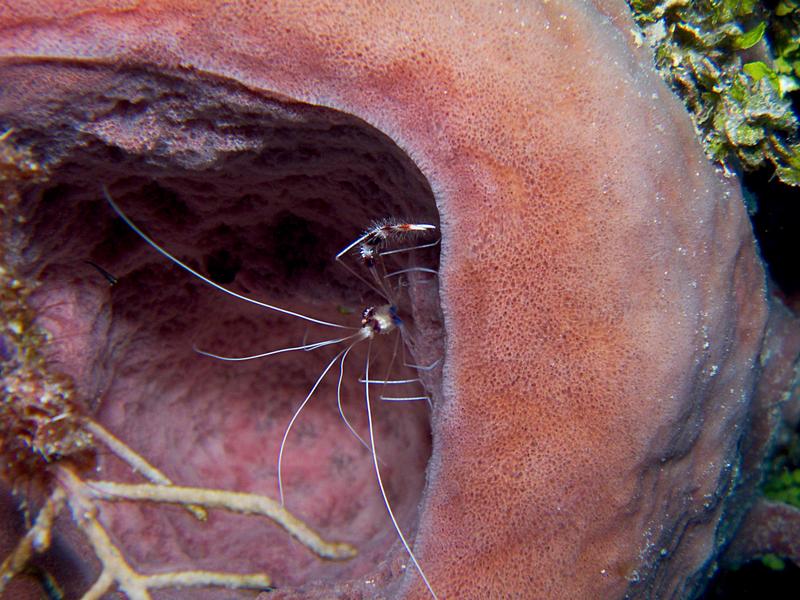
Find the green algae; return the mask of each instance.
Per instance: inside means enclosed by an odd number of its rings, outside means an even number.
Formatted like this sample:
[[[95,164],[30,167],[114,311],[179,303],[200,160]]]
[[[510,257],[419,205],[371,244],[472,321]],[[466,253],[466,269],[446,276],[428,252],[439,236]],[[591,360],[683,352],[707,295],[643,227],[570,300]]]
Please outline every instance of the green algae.
[[[786,565],[785,560],[778,556],[774,554],[768,554],[763,556],[761,560],[764,565],[769,568],[776,571],[780,571],[784,569]]]
[[[770,500],[783,503],[800,508],[800,431],[793,431],[788,439],[783,441],[775,454],[767,465],[767,471],[761,487],[761,494]],[[768,554],[761,557],[762,564],[773,570],[779,571],[784,569],[786,563],[782,557],[772,554]]]
[[[800,88],[800,0],[783,0],[771,11],[759,0],[628,0],[645,38],[654,49],[657,68],[676,93],[684,100],[709,157],[732,172],[753,171],[770,165],[779,179],[789,185],[800,186],[800,142],[797,117],[793,111],[789,93]]]
[[[763,495],[772,500],[779,501],[800,508],[800,435],[796,431],[788,445],[782,448],[773,459],[762,487]]]

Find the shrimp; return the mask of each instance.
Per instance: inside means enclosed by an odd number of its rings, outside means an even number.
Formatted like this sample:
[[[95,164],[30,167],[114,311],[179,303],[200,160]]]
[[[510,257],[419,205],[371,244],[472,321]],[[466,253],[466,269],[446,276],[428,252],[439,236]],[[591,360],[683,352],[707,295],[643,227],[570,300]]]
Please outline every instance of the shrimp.
[[[341,347],[327,363],[291,417],[284,431],[277,458],[277,474],[279,505],[283,510],[286,503],[282,468],[287,440],[292,428],[328,373],[338,364],[337,405],[340,417],[349,432],[370,452],[375,476],[387,514],[405,550],[432,598],[437,597],[398,522],[386,492],[380,469],[381,460],[376,449],[370,388],[374,385],[421,385],[421,378],[397,379],[374,379],[370,377],[371,356],[374,342],[380,338],[396,335],[389,370],[396,360],[401,342],[404,354],[406,345],[411,343],[411,333],[405,328],[398,305],[402,287],[406,284],[403,276],[415,272],[437,275],[435,270],[421,267],[388,271],[385,256],[436,246],[439,241],[407,247],[389,248],[392,242],[408,240],[415,236],[428,234],[436,229],[435,225],[390,219],[375,223],[360,236],[335,255],[334,260],[365,285],[381,299],[381,303],[369,304],[361,311],[359,324],[349,325],[317,318],[273,303],[268,303],[234,291],[214,281],[182,261],[150,237],[132,221],[104,187],[106,200],[119,217],[147,244],[168,260],[205,284],[240,301],[252,304],[272,312],[303,321],[311,325],[335,330],[339,335],[320,341],[295,345],[244,356],[227,356],[196,347],[195,351],[202,356],[226,362],[250,361],[290,352],[310,352],[329,347]],[[367,348],[363,374],[358,381],[363,384],[368,430],[366,439],[360,435],[345,415],[342,406],[342,385],[347,357],[355,347],[366,342]],[[432,409],[431,398],[426,394],[417,392],[407,396],[379,395],[379,400],[393,402],[425,400]],[[405,366],[417,369],[426,369],[404,361]]]

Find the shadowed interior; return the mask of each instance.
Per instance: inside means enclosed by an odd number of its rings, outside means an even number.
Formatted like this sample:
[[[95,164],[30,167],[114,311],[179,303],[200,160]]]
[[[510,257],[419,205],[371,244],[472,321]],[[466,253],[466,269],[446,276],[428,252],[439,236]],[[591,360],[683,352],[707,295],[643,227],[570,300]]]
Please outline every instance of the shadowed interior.
[[[109,72],[65,67],[65,81],[83,77],[98,81],[91,96],[71,97],[59,89],[58,105],[45,99],[28,114],[29,122],[10,123],[22,138],[35,145],[58,128],[62,132],[52,154],[49,184],[29,190],[19,233],[19,273],[41,283],[31,302],[39,323],[53,335],[46,348],[50,367],[73,377],[91,415],[179,484],[251,492],[277,498],[277,460],[280,441],[291,416],[331,360],[348,344],[233,363],[199,355],[193,348],[230,356],[242,356],[349,335],[352,331],[312,324],[243,302],[210,287],[158,254],[117,217],[102,196],[102,184],[137,225],[175,256],[214,281],[249,297],[344,326],[359,327],[363,307],[388,303],[334,260],[334,256],[377,220],[389,217],[439,226],[430,186],[412,162],[389,138],[355,117],[322,108],[267,98],[217,80],[156,74],[143,70]],[[369,452],[348,432],[336,409],[338,366],[336,362],[292,429],[283,456],[283,479],[287,508],[331,540],[353,543],[360,556],[343,563],[321,561],[267,520],[214,511],[204,525],[180,508],[129,503],[103,504],[102,517],[134,566],[144,572],[192,568],[269,573],[277,588],[372,574],[398,542],[379,493]],[[402,363],[430,364],[443,357],[437,278],[427,273],[413,272],[388,279],[405,331],[358,343],[347,356],[342,383],[342,407],[356,430],[368,440],[363,374],[369,352],[371,378],[415,378],[419,374]],[[422,373],[425,384],[371,388],[376,443],[387,493],[406,536],[412,538],[432,444],[427,402],[380,402],[379,395],[437,397],[440,367]],[[413,266],[438,269],[438,246],[387,256],[389,271]],[[100,448],[99,471],[88,478],[133,482],[142,481],[130,468]],[[57,546],[72,570],[87,550],[62,515]],[[437,233],[390,241],[398,249],[437,240]],[[71,577],[75,591],[90,583],[95,565],[87,561],[83,581]],[[349,266],[367,275],[355,252],[343,257]]]

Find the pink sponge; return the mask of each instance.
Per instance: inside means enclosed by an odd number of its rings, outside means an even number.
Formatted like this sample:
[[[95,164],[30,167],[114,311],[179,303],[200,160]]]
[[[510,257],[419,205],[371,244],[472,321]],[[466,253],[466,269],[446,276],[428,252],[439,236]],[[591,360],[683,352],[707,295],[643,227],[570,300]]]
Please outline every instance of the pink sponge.
[[[301,333],[250,326],[259,314],[200,298],[209,292],[186,281],[120,230],[109,230],[113,214],[95,206],[102,181],[120,193],[140,224],[199,269],[214,243],[242,256],[241,285],[332,319],[358,292],[325,262],[378,217],[418,217],[441,226],[439,283],[443,328],[430,295],[418,299],[419,354],[442,358],[441,379],[426,382],[433,401],[427,483],[420,470],[428,451],[426,407],[407,408],[410,425],[386,426],[387,449],[417,448],[394,465],[397,506],[420,563],[440,598],[561,598],[687,597],[701,586],[710,565],[750,498],[758,462],[743,463],[756,407],[755,391],[768,311],[764,276],[736,179],[727,177],[704,157],[685,110],[657,76],[622,2],[304,2],[175,2],[35,4],[0,16],[0,121],[33,139],[50,140],[58,193],[104,226],[62,230],[52,206],[29,210],[50,229],[25,228],[28,243],[48,249],[29,260],[51,260],[57,235],[79,236],[86,252],[121,279],[114,291],[102,280],[81,301],[101,312],[113,304],[115,321],[86,318],[128,349],[126,368],[110,366],[125,353],[111,344],[96,356],[75,340],[69,342],[85,364],[65,367],[87,389],[112,389],[115,400],[96,413],[108,426],[188,479],[198,474],[273,495],[274,452],[290,406],[320,371],[320,361],[261,366],[235,375],[228,409],[202,437],[214,464],[196,465],[169,450],[202,443],[181,433],[195,399],[205,420],[220,394],[186,382],[188,372],[221,385],[232,373],[179,353],[200,336],[225,347],[228,330],[252,344],[287,345]],[[389,526],[364,461],[331,489],[312,483],[301,503],[306,516],[354,542],[377,535],[351,566],[298,564],[307,559],[264,543],[266,568],[278,583],[300,586],[297,597],[361,594],[421,599],[426,593]],[[325,481],[334,461],[353,460],[359,447],[333,451],[343,434],[314,412],[302,446],[318,460],[304,462],[297,442],[292,485]],[[142,565],[186,561],[192,552],[160,530],[133,552]],[[60,297],[75,297],[73,273],[42,263],[27,269]],[[259,534],[246,547],[210,533],[202,542],[257,562]],[[122,525],[128,514],[113,517],[131,547],[137,547],[135,528]],[[284,394],[278,404],[258,404],[266,389]],[[786,370],[776,367],[774,389],[786,389]],[[269,413],[279,424],[253,427],[258,415]],[[208,316],[234,310],[224,329]],[[131,399],[159,393],[175,402]],[[86,369],[86,360],[116,373]],[[188,333],[172,331],[175,318]]]

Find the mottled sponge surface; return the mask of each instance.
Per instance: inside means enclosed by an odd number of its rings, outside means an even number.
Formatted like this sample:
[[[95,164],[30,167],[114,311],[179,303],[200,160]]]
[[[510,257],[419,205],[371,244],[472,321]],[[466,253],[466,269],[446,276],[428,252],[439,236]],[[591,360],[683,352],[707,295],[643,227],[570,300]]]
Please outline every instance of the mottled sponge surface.
[[[718,524],[725,513],[738,511],[733,493],[741,458],[736,450],[747,432],[766,312],[763,276],[737,184],[706,161],[684,109],[659,80],[621,2],[554,1],[523,4],[439,2],[261,4],[234,2],[220,6],[178,1],[52,9],[50,3],[6,14],[0,52],[20,63],[50,58],[69,64],[148,65],[234,80],[253,90],[354,114],[391,138],[419,168],[431,186],[441,221],[440,298],[445,321],[442,393],[434,398],[432,452],[415,543],[416,553],[435,590],[444,598],[530,597],[549,598],[684,597],[692,593],[722,539]],[[151,144],[144,120],[131,130],[127,148],[118,131],[105,139],[130,151]],[[410,568],[390,592],[397,597],[419,598],[425,591]],[[2,106],[13,106],[16,93],[7,93]]]

